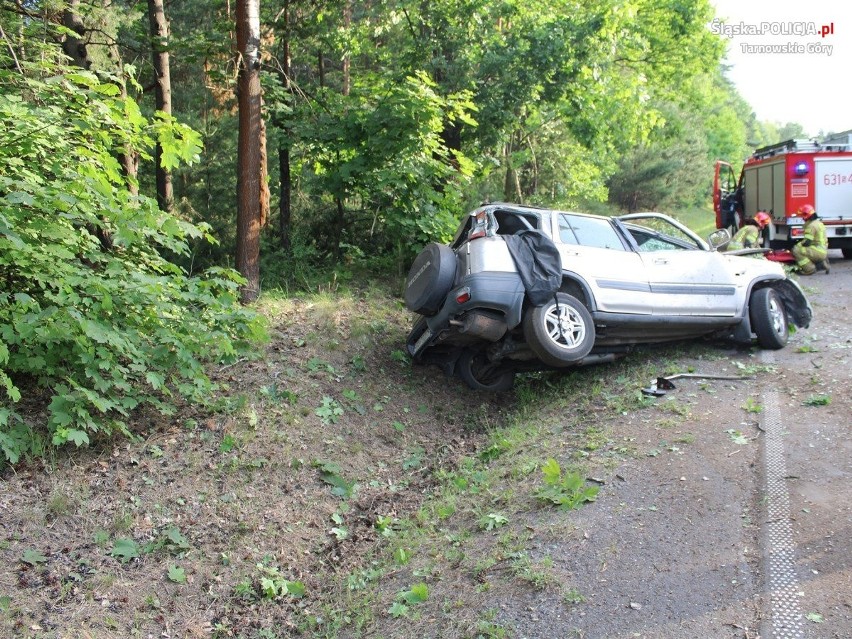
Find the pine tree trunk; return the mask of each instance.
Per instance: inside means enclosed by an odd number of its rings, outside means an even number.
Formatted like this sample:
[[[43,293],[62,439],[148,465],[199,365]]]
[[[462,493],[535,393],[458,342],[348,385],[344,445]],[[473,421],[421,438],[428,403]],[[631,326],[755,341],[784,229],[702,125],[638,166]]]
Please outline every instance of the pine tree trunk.
[[[262,147],[261,137],[263,132],[261,107],[260,62],[260,37],[259,0],[239,0],[236,5],[237,49],[239,74],[237,87],[239,110],[237,225],[236,268],[247,281],[241,289],[241,298],[244,304],[255,301],[260,294],[260,273],[259,264],[260,232],[262,221],[262,179],[265,172],[262,166]]]
[[[165,13],[163,0],[148,0],[149,21],[153,63],[155,74],[155,92],[156,110],[172,115],[171,95],[170,62],[168,49],[169,31],[169,26]],[[173,208],[173,189],[171,172],[162,166],[162,146],[157,143],[155,152],[157,198],[160,208],[164,211],[171,212]]]
[[[289,254],[291,250],[291,207],[292,185],[290,166],[290,154],[289,139],[292,134],[290,128],[284,123],[280,123],[283,127],[283,134],[279,139],[278,153],[279,163],[279,236],[281,248]],[[281,13],[284,20],[282,42],[282,66],[280,74],[281,83],[286,92],[286,99],[291,100],[291,75],[290,30],[289,0],[285,0]]]

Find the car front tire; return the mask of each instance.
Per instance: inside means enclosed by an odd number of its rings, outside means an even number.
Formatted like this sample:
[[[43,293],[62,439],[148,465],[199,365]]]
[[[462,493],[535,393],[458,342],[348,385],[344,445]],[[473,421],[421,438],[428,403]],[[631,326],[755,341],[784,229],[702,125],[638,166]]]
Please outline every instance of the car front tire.
[[[471,389],[492,392],[504,392],[510,390],[514,384],[515,372],[500,365],[490,361],[484,351],[466,349],[461,355],[456,365],[456,373]]]
[[[757,337],[758,344],[764,349],[779,350],[787,344],[788,336],[788,320],[781,297],[774,289],[770,288],[757,289],[752,293],[749,311],[753,331]]]
[[[545,364],[558,367],[566,366],[579,361],[587,355],[594,346],[595,336],[594,322],[590,313],[580,300],[565,293],[557,293],[553,300],[543,305],[530,308],[524,318],[524,336],[531,350]]]

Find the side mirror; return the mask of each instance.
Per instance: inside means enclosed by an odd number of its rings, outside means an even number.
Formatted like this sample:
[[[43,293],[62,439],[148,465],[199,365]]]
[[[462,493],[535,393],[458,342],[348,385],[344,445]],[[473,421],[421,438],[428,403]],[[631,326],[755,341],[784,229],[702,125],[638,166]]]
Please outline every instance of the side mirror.
[[[723,228],[715,231],[708,236],[708,243],[713,250],[719,250],[728,244],[731,240],[731,236],[727,228]]]

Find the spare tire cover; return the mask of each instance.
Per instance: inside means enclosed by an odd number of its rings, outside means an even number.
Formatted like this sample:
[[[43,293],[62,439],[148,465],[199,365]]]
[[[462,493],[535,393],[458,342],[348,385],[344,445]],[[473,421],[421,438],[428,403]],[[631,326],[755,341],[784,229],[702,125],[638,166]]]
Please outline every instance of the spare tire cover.
[[[417,257],[411,267],[408,274],[404,296],[406,307],[417,313],[428,316],[437,313],[441,306],[455,279],[456,265],[456,255],[447,245],[432,243],[426,246]]]
[[[562,280],[562,271],[561,256],[558,249],[552,240],[542,232],[537,230],[524,230],[513,235],[504,237],[506,243],[525,288],[527,296],[533,306],[541,306],[553,299],[553,295],[559,290]]]

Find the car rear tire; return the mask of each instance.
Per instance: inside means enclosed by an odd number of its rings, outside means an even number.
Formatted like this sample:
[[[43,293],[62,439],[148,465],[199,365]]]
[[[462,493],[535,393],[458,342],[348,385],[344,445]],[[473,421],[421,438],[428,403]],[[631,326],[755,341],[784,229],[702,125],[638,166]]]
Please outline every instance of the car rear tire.
[[[845,248],[845,247],[841,249],[844,259],[852,259],[852,248]]]
[[[590,313],[583,303],[576,298],[565,293],[557,293],[555,299],[543,305],[530,308],[524,318],[524,336],[531,350],[544,363],[551,366],[566,366],[579,361],[587,355],[594,346],[595,336],[594,322]]]
[[[788,320],[781,297],[773,288],[763,288],[752,292],[749,310],[752,328],[757,337],[758,344],[764,349],[779,350],[787,344],[788,336]]]
[[[431,316],[438,312],[455,279],[456,267],[456,257],[452,249],[445,245],[432,243],[426,246],[417,257],[409,270],[404,297],[407,308],[416,313],[426,316]]]
[[[512,388],[515,376],[515,371],[507,368],[499,363],[490,362],[485,351],[466,349],[459,358],[456,367],[457,374],[469,387],[475,390],[494,392],[505,392]]]

